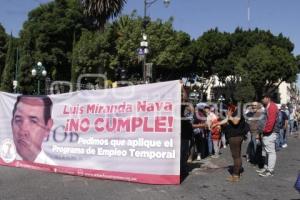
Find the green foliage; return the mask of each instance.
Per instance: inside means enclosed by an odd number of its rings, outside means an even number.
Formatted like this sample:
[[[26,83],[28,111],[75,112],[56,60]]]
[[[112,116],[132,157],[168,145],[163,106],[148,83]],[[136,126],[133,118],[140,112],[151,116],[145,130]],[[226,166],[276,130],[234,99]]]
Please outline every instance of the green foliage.
[[[195,41],[196,44],[198,73],[205,75],[205,71],[209,71],[209,75],[214,74],[218,75],[221,81],[225,82],[226,77],[230,76],[241,77],[241,81],[226,83],[231,88],[230,98],[243,100],[248,98],[243,98],[245,93],[243,91],[238,95],[234,93],[241,91],[239,90],[246,87],[250,91],[254,89],[256,98],[260,98],[262,93],[265,91],[275,91],[282,81],[293,82],[296,80],[296,75],[299,70],[295,58],[292,53],[294,46],[289,39],[280,34],[278,36],[274,36],[271,32],[257,29],[245,31],[239,28],[238,27],[234,33],[221,33],[216,28],[205,33]],[[249,91],[249,99],[253,95]]]
[[[89,73],[98,73],[102,74],[105,72],[112,71],[113,51],[112,45],[113,43],[111,36],[112,29],[108,28],[105,32],[95,32],[95,33],[84,31],[80,39],[76,44],[74,48],[73,57],[72,82],[76,83],[77,79],[80,74]]]
[[[114,74],[114,70],[119,66],[127,69],[128,77],[133,77],[137,76],[142,79],[142,63],[138,61],[137,50],[142,39],[142,26],[143,20],[141,17],[137,17],[135,11],[130,15],[122,16],[111,25],[107,25],[104,31],[95,33],[87,31],[83,33],[80,39],[76,44],[73,53],[74,63],[74,68],[72,71],[72,82],[74,83],[80,74],[85,73],[90,73],[105,72],[109,79],[115,79]],[[191,43],[189,35],[183,32],[174,31],[172,24],[172,19],[164,23],[160,20],[149,23],[146,31],[148,38],[150,52],[147,56],[147,62],[153,62],[154,74],[164,79],[169,79],[180,78],[184,71],[189,71],[193,60],[190,47]]]
[[[116,17],[121,11],[127,0],[81,0],[81,3],[84,9],[85,14],[88,16],[92,17],[95,21],[95,22],[99,27],[103,28],[106,22],[112,17]]]
[[[284,81],[288,82],[292,82],[296,81],[296,76],[298,71],[295,59],[292,54],[289,53],[287,49],[275,46],[269,48],[265,45],[261,44],[257,45],[250,49],[245,59],[241,59],[237,68],[245,70],[249,74],[248,78],[255,89],[257,99],[261,98],[262,93],[268,91],[268,92],[275,91],[278,87],[280,83]]]
[[[296,57],[296,61],[298,69],[299,72],[300,70],[300,55],[297,55]]]
[[[4,28],[1,24],[0,22],[0,74],[2,74],[5,64],[5,57],[7,50],[7,35]]]
[[[19,89],[20,93],[25,94],[33,94],[34,89],[35,87],[35,83],[34,79],[31,75],[31,71],[35,63],[34,63],[31,55],[26,53],[26,51],[22,50],[20,53],[19,75],[18,79],[19,83]]]
[[[270,31],[258,30],[243,30],[239,27],[232,33],[220,32],[217,28],[209,30],[195,40],[191,40],[190,36],[185,32],[173,30],[173,17],[164,22],[161,20],[151,21],[150,17],[145,31],[143,27],[143,18],[138,16],[135,11],[130,15],[122,16],[112,23],[104,24],[111,16],[116,17],[126,2],[125,0],[116,1],[56,0],[46,4],[42,5],[30,12],[21,32],[19,45],[21,54],[19,79],[22,92],[28,93],[32,92],[34,82],[30,74],[32,67],[40,60],[46,68],[49,77],[53,80],[70,80],[75,83],[79,75],[85,73],[105,73],[109,79],[115,80],[115,68],[120,67],[127,69],[127,78],[137,77],[142,78],[143,61],[138,58],[137,51],[140,47],[143,31],[147,34],[150,53],[146,56],[146,63],[153,63],[153,72],[155,77],[164,80],[176,79],[193,74],[206,77],[217,75],[222,82],[226,84],[229,99],[244,101],[260,97],[263,90],[274,91],[282,81],[294,82],[300,69],[300,56],[294,57],[292,53],[294,46],[292,42],[281,34],[275,36]],[[0,70],[3,65],[7,47],[5,30],[0,25]],[[235,78],[226,81],[228,75]],[[99,25],[102,30],[96,29],[95,25]],[[11,85],[11,78],[9,84],[6,80],[5,85]],[[90,17],[85,17],[84,12]],[[6,55],[6,61],[10,60]]]
[[[190,52],[190,47],[191,41],[189,35],[183,32],[175,31],[172,25],[172,18],[165,23],[160,20],[149,22],[146,29],[146,33],[148,37],[149,51],[146,62],[149,63],[153,63],[153,72],[156,77],[162,77],[164,80],[180,78],[185,71],[189,71],[193,58]],[[131,16],[122,16],[114,25],[115,32],[117,37],[116,41],[117,59],[122,67],[127,68],[130,74],[139,74],[142,78],[142,63],[138,62],[137,50],[142,40],[142,25],[143,21],[141,17],[137,17],[134,12]]]
[[[124,68],[128,70],[129,76],[139,74],[138,76],[142,78],[142,67],[141,62],[139,65],[137,51],[139,47],[142,37],[141,32],[142,34],[142,18],[136,16],[136,12],[132,12],[131,16],[126,15],[119,18],[112,26],[114,36],[115,40],[113,48],[115,49],[115,55],[113,64]]]
[[[8,43],[8,48],[6,56],[5,65],[5,67],[4,67],[1,79],[1,91],[10,92],[14,91],[13,90],[13,86],[12,84],[14,79],[15,71],[15,50],[14,40],[12,36],[11,36]]]
[[[70,80],[71,76],[72,46],[73,48],[73,34],[79,39],[82,29],[87,28],[93,29],[91,22],[87,20],[83,14],[82,8],[77,0],[55,0],[55,1],[41,6],[31,11],[28,16],[28,20],[24,24],[21,33],[21,45],[25,55],[30,55],[35,63],[41,60],[52,80]],[[29,66],[31,63],[27,63]]]
[[[172,26],[172,22],[170,20],[164,24],[160,25],[162,27],[157,29],[153,27],[151,36],[150,45],[151,54],[150,55],[150,60],[154,65],[156,69],[157,76],[163,77],[165,79],[179,79],[184,74],[191,70],[191,65],[193,61],[193,58],[191,54],[190,47],[190,43],[191,43],[189,35],[183,32],[174,31]]]
[[[197,61],[198,71],[202,75],[209,76],[216,73],[220,76],[226,76],[231,73],[231,68],[224,68],[225,61],[227,57],[230,52],[231,46],[229,39],[230,35],[226,33],[220,33],[216,27],[216,29],[212,29],[205,33],[200,37],[196,41],[197,49]]]
[[[255,89],[248,75],[248,73],[246,73],[241,77],[241,81],[239,81],[236,85],[233,95],[233,99],[238,102],[242,102],[244,103],[253,101],[255,98]]]

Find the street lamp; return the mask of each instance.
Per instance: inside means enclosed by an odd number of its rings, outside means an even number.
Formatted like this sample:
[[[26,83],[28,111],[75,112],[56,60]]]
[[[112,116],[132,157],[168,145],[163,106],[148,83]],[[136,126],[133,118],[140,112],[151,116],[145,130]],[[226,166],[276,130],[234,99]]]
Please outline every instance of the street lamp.
[[[18,92],[17,91],[18,83],[18,70],[19,56],[19,51],[18,47],[16,53],[16,57],[15,72],[15,76],[13,81],[13,85],[14,93]]]
[[[143,81],[146,82],[147,77],[146,70],[147,72],[146,68],[147,64],[146,66],[146,56],[149,52],[148,45],[147,36],[144,32],[142,35],[143,40],[140,43],[141,48],[143,52],[142,51],[143,57]]]
[[[154,3],[158,1],[159,0],[144,0],[144,10],[143,27],[142,40],[140,44],[141,50],[142,50],[143,60],[143,78],[144,82],[148,82],[147,79],[150,78],[152,78],[152,69],[149,69],[147,70],[147,67],[153,66],[151,65],[147,65],[146,61],[146,57],[148,53],[149,55],[149,50],[148,46],[149,46],[147,39],[146,29],[147,25],[149,22],[147,18],[147,9],[151,7]],[[171,1],[172,0],[163,0],[165,7],[168,7]],[[147,71],[151,73],[149,78],[149,74],[147,77]]]
[[[224,100],[225,102],[225,99],[222,94],[221,94],[219,98],[218,99],[219,102],[223,103]]]
[[[34,66],[31,72],[33,77],[36,77],[37,78],[38,86],[37,93],[39,96],[40,92],[40,80],[45,77],[46,77],[47,73],[47,70],[46,72],[45,68],[41,62],[38,62],[36,66]]]

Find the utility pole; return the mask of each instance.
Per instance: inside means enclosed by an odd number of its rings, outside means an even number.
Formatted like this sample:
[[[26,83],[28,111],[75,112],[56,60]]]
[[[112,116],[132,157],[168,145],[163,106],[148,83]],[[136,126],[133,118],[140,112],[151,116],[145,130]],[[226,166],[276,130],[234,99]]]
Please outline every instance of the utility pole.
[[[248,2],[247,14],[248,28],[250,31],[251,27],[250,21],[251,19],[251,15],[250,4],[250,0],[248,0],[247,4]]]
[[[147,36],[146,32],[147,24],[148,24],[150,20],[147,16],[147,9],[156,2],[159,0],[144,0],[144,14],[142,31],[142,39],[143,39],[140,44],[141,50],[142,50],[141,55],[143,55],[143,79],[144,83],[146,83],[150,82],[152,74],[152,69],[153,68],[149,69],[149,66],[153,67],[152,66],[151,64],[149,65],[147,65],[147,55],[149,52]],[[163,2],[166,8],[170,4],[171,0],[163,0]],[[145,73],[151,69],[151,73],[147,73]],[[150,78],[148,75],[150,74]]]
[[[19,55],[19,50],[17,46],[16,52],[16,56],[15,71],[15,75],[14,79],[13,84],[14,93],[17,93],[18,81],[18,69]]]

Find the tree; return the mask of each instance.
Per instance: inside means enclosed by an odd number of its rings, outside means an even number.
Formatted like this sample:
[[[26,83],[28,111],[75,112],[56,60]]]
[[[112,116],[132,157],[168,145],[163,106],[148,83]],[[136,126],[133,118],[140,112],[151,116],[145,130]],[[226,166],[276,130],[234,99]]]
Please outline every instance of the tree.
[[[233,89],[233,94],[232,99],[237,102],[244,102],[242,103],[250,102],[254,100],[255,100],[255,89],[250,79],[249,78],[248,73],[246,73],[242,75],[241,78],[235,86],[236,86],[234,90]]]
[[[23,67],[28,67],[32,68],[32,64],[41,61],[45,67],[48,73],[48,76],[53,80],[65,80],[69,81],[71,78],[71,67],[73,43],[73,37],[75,34],[75,41],[79,40],[82,30],[87,29],[94,29],[92,22],[83,15],[83,10],[80,4],[77,0],[55,0],[55,1],[42,5],[28,13],[28,20],[24,23],[23,28],[20,34],[21,46],[22,55],[28,57],[25,59],[21,59]],[[26,82],[28,74],[24,73],[20,73],[26,77],[20,77],[21,80]],[[21,71],[26,69],[21,67]],[[31,63],[23,63],[27,61]]]
[[[275,92],[275,91],[283,81],[290,82],[296,81],[296,76],[298,71],[296,63],[294,56],[285,49],[275,46],[269,48],[263,44],[259,44],[250,49],[245,59],[241,59],[239,65],[236,67],[242,69],[250,75],[247,77],[255,88],[256,98],[259,100],[264,92]]]
[[[222,54],[218,59],[214,58],[215,62],[215,73],[222,79],[230,75],[235,75],[236,71],[235,72],[235,67],[239,64],[240,60],[245,58],[250,50],[252,48],[260,44],[264,45],[269,49],[275,46],[284,49],[288,52],[291,53],[294,47],[293,43],[287,38],[280,34],[278,36],[274,36],[270,31],[261,30],[257,29],[245,31],[238,27],[233,34],[223,33],[228,36],[228,40],[230,44],[226,46],[224,54]],[[225,47],[219,44],[221,48]],[[226,49],[227,53],[225,51]]]
[[[23,94],[33,94],[34,89],[35,85],[34,83],[34,79],[31,75],[31,71],[35,63],[34,62],[31,55],[27,53],[23,48],[22,51],[20,53],[19,78],[18,76],[19,84],[19,91]]]
[[[156,28],[155,27],[152,29],[153,35],[151,38],[151,53],[150,61],[154,63],[156,73],[159,78],[159,76],[164,80],[170,80],[182,78],[184,74],[186,74],[193,69],[192,66],[193,58],[190,50],[191,40],[189,35],[181,31],[175,31],[172,25],[172,19],[163,24],[161,28],[155,33]]]
[[[4,28],[1,24],[0,22],[0,74],[2,74],[5,64],[5,57],[7,50],[7,35]]]
[[[5,67],[4,67],[1,79],[1,91],[12,92],[13,90],[13,86],[12,84],[14,79],[15,71],[15,49],[13,36],[11,35],[9,39],[8,46],[8,48],[6,56]]]
[[[126,0],[81,0],[81,3],[84,9],[84,13],[88,16],[93,18],[96,24],[101,28],[103,28],[106,22],[112,17],[116,17],[121,11],[126,2]]]
[[[222,33],[217,29],[212,29],[206,32],[200,37],[196,40],[196,44],[198,48],[196,49],[197,53],[197,66],[198,70],[197,71],[200,75],[209,76],[213,74],[217,74],[221,77],[226,77],[227,75],[232,73],[232,68],[231,68],[225,64],[231,49],[230,34],[226,33]]]
[[[254,90],[256,99],[260,99],[263,92],[266,91],[274,92],[279,86],[281,82],[285,81],[290,83],[296,80],[296,74],[298,73],[297,64],[292,53],[294,46],[292,42],[281,34],[274,36],[271,32],[257,29],[245,31],[238,27],[234,33],[222,33],[215,29],[208,31],[196,40],[196,51],[198,74],[201,75],[208,71],[210,75],[215,73],[228,89],[228,98],[233,99],[241,99],[239,100],[251,99],[253,89]],[[247,94],[243,88],[248,88],[249,93]]]
[[[84,31],[80,39],[76,44],[73,51],[73,59],[72,79],[72,83],[75,84],[79,75],[81,74],[90,73],[104,74],[105,72],[109,75],[112,73],[113,69],[112,65],[114,56],[112,45],[113,45],[112,32],[112,28],[108,28],[103,32],[94,32]],[[91,79],[87,81],[92,81]]]
[[[173,19],[171,17],[168,21],[164,22],[161,20],[151,21],[148,23],[146,31],[149,51],[146,61],[148,63],[153,63],[153,75],[162,80],[178,79],[182,74],[184,70],[187,71],[193,60],[192,56],[190,53],[189,48],[191,43],[190,36],[183,32],[174,30],[172,23],[173,23]],[[142,29],[143,19],[136,16],[134,12],[131,16],[123,16],[114,23],[114,27],[116,35],[116,41],[117,59],[120,65],[128,69],[129,74],[139,74],[142,78],[142,64],[138,59],[137,51],[140,47],[140,43],[142,39]]]
[[[141,63],[139,63],[137,51],[139,47],[142,37],[141,32],[142,34],[142,25],[143,21],[142,18],[137,16],[134,10],[131,15],[126,15],[122,16],[112,24],[113,32],[115,40],[114,44],[115,52],[114,63],[114,67],[120,67],[126,70],[128,77],[134,76],[142,78],[142,67]],[[117,81],[117,77],[113,77],[116,79]]]
[[[142,78],[142,62],[139,63],[137,51],[140,47],[143,19],[138,17],[134,11],[131,15],[122,16],[111,24],[107,24],[105,28],[102,32],[95,32],[85,31],[79,41],[76,43],[74,51],[74,62],[75,66],[72,74],[72,81],[74,82],[80,73],[90,73],[105,72],[110,80],[117,80],[114,72],[119,66],[127,71],[127,77],[131,79],[137,79]],[[153,63],[153,73],[163,80],[176,79],[182,76],[183,71],[189,71],[193,59],[190,47],[191,41],[189,35],[183,32],[174,31],[172,24],[172,18],[166,22],[162,22],[161,20],[157,20],[148,24],[147,31],[150,52],[147,56],[147,63]]]
[[[252,92],[246,95],[244,88],[255,91],[257,99],[261,94],[261,90],[275,90],[281,81],[293,82],[298,71],[296,60],[292,53],[294,46],[292,42],[281,34],[275,36],[271,32],[257,29],[244,31],[240,28],[236,29],[234,33],[221,32],[217,29],[211,29],[195,40],[191,40],[190,36],[185,32],[173,30],[173,17],[164,22],[160,19],[153,21],[149,20],[146,30],[143,30],[143,19],[134,12],[130,15],[122,16],[113,22],[104,24],[111,17],[116,17],[126,2],[125,0],[121,1],[71,0],[57,0],[39,7],[30,12],[27,20],[24,24],[24,28],[21,32],[21,71],[20,82],[28,84],[33,82],[28,76],[34,63],[42,61],[52,80],[71,80],[75,83],[79,75],[85,73],[105,73],[109,79],[116,80],[115,69],[121,67],[127,71],[127,77],[142,77],[143,67],[143,61],[137,53],[140,47],[143,31],[148,35],[149,53],[145,62],[153,64],[153,74],[161,80],[167,80],[176,79],[193,74],[206,78],[216,74],[222,82],[227,84],[231,99],[251,99]],[[95,28],[94,23],[101,26],[102,32]],[[22,91],[29,91],[30,87],[22,86]],[[228,76],[233,77],[230,81],[226,80]],[[84,10],[90,18],[83,15]],[[245,95],[236,94],[236,90],[240,93]]]
[[[299,72],[300,70],[300,55],[297,55],[296,58],[297,65],[298,67]]]

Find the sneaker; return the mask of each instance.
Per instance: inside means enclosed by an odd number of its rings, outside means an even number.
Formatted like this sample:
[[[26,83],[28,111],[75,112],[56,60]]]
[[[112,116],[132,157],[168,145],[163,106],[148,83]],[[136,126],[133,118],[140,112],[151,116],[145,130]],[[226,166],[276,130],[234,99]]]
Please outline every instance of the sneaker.
[[[201,156],[199,154],[197,157],[197,161],[201,161]]]
[[[274,175],[274,173],[270,171],[266,170],[266,171],[259,174],[259,176],[264,177],[270,177]]]
[[[246,161],[249,162],[250,162],[250,158],[248,154],[246,156]]]
[[[225,145],[222,147],[225,149],[228,147]]]
[[[285,148],[289,146],[287,144],[283,144],[282,147],[283,148]]]
[[[219,155],[215,155],[211,156],[211,157],[215,159],[219,158]]]
[[[256,170],[257,174],[258,172],[259,174],[264,172],[267,171],[265,168],[260,169]]]

